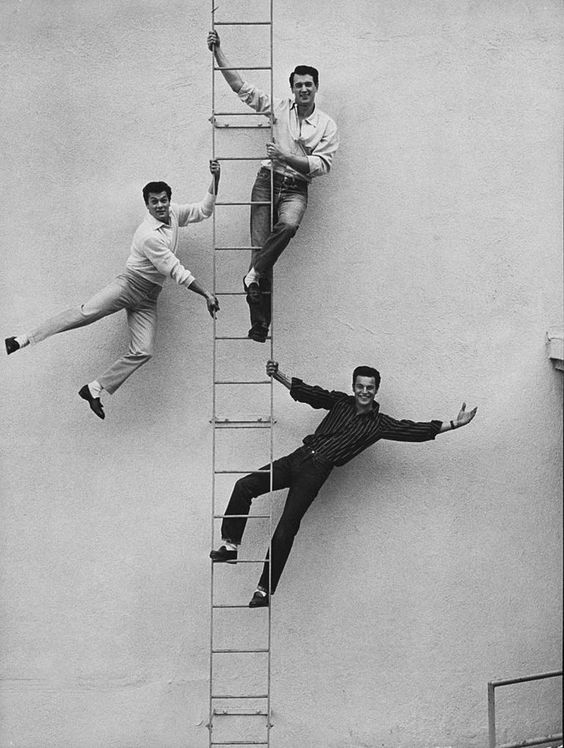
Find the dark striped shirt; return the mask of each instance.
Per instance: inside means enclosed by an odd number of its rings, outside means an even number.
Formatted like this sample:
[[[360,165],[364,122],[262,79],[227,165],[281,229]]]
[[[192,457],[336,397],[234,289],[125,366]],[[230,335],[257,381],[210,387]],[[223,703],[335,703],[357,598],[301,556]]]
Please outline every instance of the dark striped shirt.
[[[374,402],[372,411],[364,414],[358,414],[354,397],[338,391],[329,391],[317,386],[308,385],[298,378],[292,378],[290,393],[294,400],[306,403],[317,409],[325,409],[329,411],[312,435],[306,436],[302,443],[315,451],[319,458],[336,466],[343,465],[374,443],[381,439],[412,442],[421,442],[434,439],[441,427],[443,421],[417,422],[406,420],[397,420],[379,412],[379,404]]]

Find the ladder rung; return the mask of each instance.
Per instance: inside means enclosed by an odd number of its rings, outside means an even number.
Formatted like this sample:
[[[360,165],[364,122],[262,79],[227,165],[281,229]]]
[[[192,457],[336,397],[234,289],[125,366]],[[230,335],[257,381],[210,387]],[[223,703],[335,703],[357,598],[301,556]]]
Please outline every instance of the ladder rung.
[[[216,156],[214,160],[223,161],[259,161],[268,160],[267,156],[263,155],[264,156],[249,156],[245,157],[223,156]]]
[[[212,654],[228,654],[251,653],[268,653],[270,649],[266,648],[252,649],[251,648],[239,649],[225,649],[211,649]]]
[[[272,202],[268,201],[219,201],[214,204],[217,206],[239,206],[260,205],[266,205],[270,206]]]
[[[246,295],[246,291],[237,291],[227,292],[229,291],[222,292],[216,291],[215,294],[217,296],[242,296]],[[262,296],[263,295],[270,295],[271,291],[261,291]],[[219,339],[217,335],[215,339]]]
[[[212,746],[216,746],[222,745],[226,746],[239,745],[245,746],[250,745],[259,745],[268,746],[269,743],[265,741],[248,740],[242,741],[231,740],[229,741],[213,741],[209,744]]]
[[[215,380],[214,383],[216,385],[255,385],[270,384],[272,380]]]
[[[260,519],[270,519],[271,515],[258,515],[236,514],[213,514],[213,519],[234,518]]]
[[[272,112],[268,111],[260,112],[253,111],[251,112],[247,111],[227,112],[217,112],[213,111],[212,117],[223,116],[239,116],[248,117],[255,116],[253,117],[262,116],[271,116]]]
[[[215,340],[249,340],[251,339],[246,336],[217,336],[216,335]],[[266,336],[266,340],[270,340],[270,336]]]
[[[217,428],[226,430],[233,429],[265,429],[270,427],[270,424],[240,424],[236,425],[218,425]],[[230,473],[246,472],[248,471],[224,471]]]
[[[226,608],[235,609],[245,609],[249,610],[249,608],[248,604],[214,604],[213,603],[212,608],[217,609],[228,609]]]
[[[237,424],[260,423],[264,424],[269,425],[273,422],[270,418],[259,418],[252,419],[212,419],[211,423],[215,425],[232,424]]]
[[[214,71],[216,72],[231,71],[235,70],[236,71],[247,71],[251,70],[260,71],[268,71],[272,69],[272,66],[232,66],[226,67],[214,66]]]
[[[210,699],[265,699],[269,698],[268,694],[246,695],[216,695],[212,694]]]
[[[213,716],[268,716],[268,712],[258,710],[253,712],[251,711],[232,711],[226,710],[220,711],[213,709]]]
[[[236,474],[261,474],[263,473],[269,475],[271,470],[216,470],[214,474],[223,474],[227,475]]]
[[[218,21],[214,21],[214,26],[223,26],[246,25],[271,25],[272,21],[239,22],[235,21],[226,21],[222,22]]]
[[[245,129],[261,129],[263,130],[271,126],[268,124],[259,123],[254,125],[232,125],[228,123],[220,124],[214,123],[214,127],[217,129],[228,129],[232,130]]]

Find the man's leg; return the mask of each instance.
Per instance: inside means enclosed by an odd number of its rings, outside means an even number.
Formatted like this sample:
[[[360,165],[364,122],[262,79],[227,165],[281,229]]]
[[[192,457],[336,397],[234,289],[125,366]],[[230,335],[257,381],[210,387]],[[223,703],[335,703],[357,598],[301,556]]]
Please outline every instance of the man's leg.
[[[276,215],[273,227],[259,249],[253,249],[251,263],[256,273],[261,277],[271,271],[276,262],[299,228],[307,207],[307,184],[297,184],[291,187],[279,185],[275,182]],[[275,180],[280,179],[275,174]]]
[[[7,339],[11,341],[17,341],[17,347],[12,345],[9,352],[13,352],[29,343],[36,344],[49,337],[58,333],[88,325],[123,308],[126,303],[124,295],[124,281],[118,277],[81,306],[68,309],[47,320],[32,331],[26,334]]]
[[[248,336],[262,343],[266,338],[272,315],[272,302],[271,298],[272,290],[273,266],[299,227],[307,206],[307,185],[300,185],[294,188],[281,188],[276,191],[277,200],[276,207],[275,223],[272,231],[267,236],[260,249],[253,250],[251,262],[260,291],[252,304],[249,300],[252,326]]]
[[[237,515],[232,517],[227,516],[223,519],[221,531],[222,540],[224,544],[218,551],[212,551],[209,556],[216,561],[234,561],[237,556],[236,548],[240,543],[243,536],[247,521],[246,517],[249,513],[253,499],[270,491],[271,487],[269,464],[259,468],[259,471],[245,476],[235,483],[225,514],[230,515]],[[291,455],[273,461],[273,471],[272,490],[278,490],[289,486],[291,478]]]
[[[145,299],[132,308],[127,308],[127,315],[130,334],[130,341],[128,352],[121,357],[98,378],[99,385],[112,395],[134,371],[151,359],[153,354],[157,320],[157,301],[161,288],[154,285],[152,290]]]
[[[296,535],[303,517],[329,475],[332,468],[315,463],[309,458],[293,465],[292,484],[286,500],[283,512],[272,539],[271,550],[272,568],[270,574],[270,594],[274,593],[291,550]],[[265,563],[259,583],[259,589],[269,592],[269,564]]]
[[[247,293],[246,298],[249,307],[251,327],[247,336],[259,342],[265,342],[268,333],[269,321],[263,312],[264,304],[262,292],[266,290],[263,283],[253,267],[253,261],[257,250],[253,250],[248,273],[244,280],[244,288]],[[262,247],[269,237],[271,229],[271,211],[270,204],[264,205],[252,205],[250,227],[251,245],[258,248]],[[270,203],[271,187],[270,171],[263,168],[259,172],[254,183],[251,198],[252,202]],[[276,221],[276,201],[274,207]]]

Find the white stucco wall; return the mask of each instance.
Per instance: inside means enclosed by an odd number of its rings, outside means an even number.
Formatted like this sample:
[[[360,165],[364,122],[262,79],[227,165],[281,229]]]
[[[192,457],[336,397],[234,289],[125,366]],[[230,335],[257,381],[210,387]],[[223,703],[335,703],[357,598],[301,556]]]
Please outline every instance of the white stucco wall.
[[[408,0],[313,2],[276,2],[275,83],[282,93],[294,63],[314,64],[322,71],[319,104],[339,122],[342,144],[331,175],[313,184],[306,220],[277,267],[276,355],[284,371],[328,387],[348,390],[353,366],[369,362],[382,372],[381,409],[397,417],[451,419],[463,400],[480,408],[472,426],[423,445],[381,443],[334,473],[304,520],[273,605],[273,748],[477,748],[487,741],[486,683],[489,679],[551,670],[559,666],[561,601],[561,377],[546,355],[545,331],[562,320],[560,88],[562,17],[560,2]],[[109,399],[104,423],[94,417],[75,392],[113,359],[127,340],[120,315],[1,360],[3,450],[1,480],[0,748],[198,748],[207,745],[211,366],[211,324],[200,298],[169,286],[161,298],[157,357]],[[139,189],[152,178],[167,179],[180,200],[200,199],[208,185],[210,64],[204,40],[210,21],[208,4],[158,0],[1,0],[0,144],[3,176],[1,313],[3,337],[23,331],[61,308],[83,300],[123,268],[132,232],[145,213]],[[520,688],[501,696],[499,739],[517,739],[558,729],[559,696],[554,685]],[[321,417],[278,389],[276,453],[293,449]],[[208,285],[211,281],[210,224],[190,228],[185,264]],[[250,342],[233,363],[258,373],[269,351]],[[233,219],[233,232],[245,243],[246,218]],[[242,579],[232,570],[243,595],[252,592],[254,577]],[[247,546],[262,554],[262,543],[251,533]],[[238,180],[226,167],[223,190]],[[244,260],[232,268],[238,285]]]

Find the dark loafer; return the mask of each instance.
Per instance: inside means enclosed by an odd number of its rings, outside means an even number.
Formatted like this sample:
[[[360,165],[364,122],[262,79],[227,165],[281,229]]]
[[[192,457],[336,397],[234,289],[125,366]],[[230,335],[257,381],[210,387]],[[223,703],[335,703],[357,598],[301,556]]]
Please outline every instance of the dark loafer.
[[[263,343],[267,341],[268,335],[268,327],[265,325],[254,325],[248,332],[248,338],[257,342]]]
[[[91,409],[99,418],[104,419],[105,417],[103,406],[101,403],[100,398],[95,398],[93,397],[87,384],[80,389],[78,393],[80,397],[88,402]]]
[[[226,548],[223,544],[218,550],[212,550],[209,555],[213,562],[224,562],[233,564],[237,562],[237,550],[231,550]]]
[[[248,605],[250,608],[263,607],[269,607],[269,599],[270,597],[268,593],[264,594],[257,590],[253,595],[251,600]]]
[[[20,349],[20,346],[15,337],[9,337],[5,339],[5,346],[7,355],[9,355],[16,351]]]

